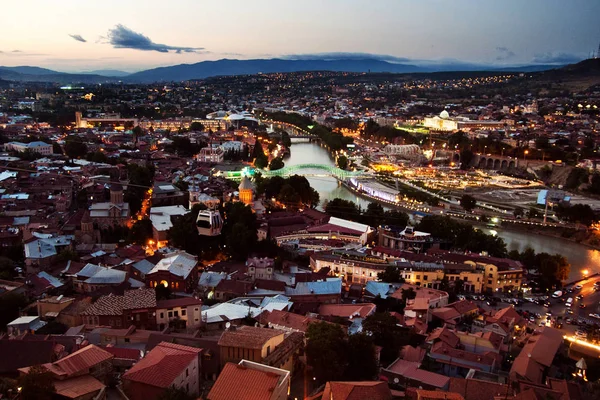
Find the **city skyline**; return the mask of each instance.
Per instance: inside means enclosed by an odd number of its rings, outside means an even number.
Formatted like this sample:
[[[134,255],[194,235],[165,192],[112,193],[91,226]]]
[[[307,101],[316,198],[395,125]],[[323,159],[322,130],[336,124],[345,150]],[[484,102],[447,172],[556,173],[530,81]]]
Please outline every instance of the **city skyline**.
[[[340,58],[369,56],[392,62],[426,65],[450,61],[490,65],[567,64],[586,58],[597,48],[600,35],[596,17],[600,12],[600,3],[589,0],[577,0],[569,2],[533,0],[523,4],[514,0],[497,3],[483,3],[461,0],[450,3],[439,1],[379,1],[372,4],[357,0],[321,2],[309,0],[300,5],[283,2],[259,1],[250,6],[239,0],[230,1],[226,7],[216,2],[179,1],[169,6],[154,1],[104,2],[76,2],[70,0],[61,2],[60,10],[53,4],[38,1],[14,2],[4,5],[5,15],[26,16],[25,22],[20,18],[9,18],[0,29],[4,39],[0,47],[0,66],[34,65],[68,72],[104,69],[118,69],[130,72],[154,67],[221,59],[286,58]]]

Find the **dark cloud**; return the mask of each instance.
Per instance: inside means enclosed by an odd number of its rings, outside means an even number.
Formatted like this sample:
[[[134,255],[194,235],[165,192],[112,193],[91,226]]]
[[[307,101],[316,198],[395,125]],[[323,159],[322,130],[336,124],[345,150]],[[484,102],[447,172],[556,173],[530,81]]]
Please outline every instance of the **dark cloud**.
[[[540,64],[566,64],[578,62],[586,58],[579,55],[559,52],[555,53],[549,52],[548,53],[538,54],[535,55],[531,63]]]
[[[81,36],[82,35],[76,34],[69,34],[70,37],[77,41],[84,43],[88,41]]]
[[[114,48],[125,48],[146,51],[155,51],[165,53],[172,51],[179,53],[195,53],[204,49],[202,48],[172,46],[164,44],[155,43],[148,37],[140,33],[134,31],[121,24],[119,24],[109,30],[106,39]]]
[[[515,53],[506,47],[500,46],[495,48],[498,53],[496,57],[496,61],[503,61],[511,59],[515,57],[516,55]]]
[[[400,57],[389,55],[385,55],[354,52],[330,52],[326,53],[301,54],[293,55],[285,55],[280,58],[292,60],[310,60],[319,59],[332,61],[335,60],[357,60],[372,59],[396,63],[401,63],[415,61],[408,58]]]

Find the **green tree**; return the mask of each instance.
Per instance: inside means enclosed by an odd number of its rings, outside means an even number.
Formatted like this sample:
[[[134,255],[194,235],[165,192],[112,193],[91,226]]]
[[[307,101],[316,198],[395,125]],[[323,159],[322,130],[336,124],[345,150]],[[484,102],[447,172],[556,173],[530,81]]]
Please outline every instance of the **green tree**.
[[[238,222],[233,225],[230,233],[227,237],[227,251],[233,258],[239,261],[243,261],[247,259],[250,252],[256,244],[257,238],[256,230],[252,230],[242,223]]]
[[[386,214],[382,206],[378,203],[374,202],[370,202],[367,207],[366,211],[363,214],[363,218],[364,223],[373,226],[381,226],[386,218]]]
[[[132,131],[134,143],[136,143],[137,145],[138,140],[142,135],[143,137],[143,132],[142,128],[138,125],[133,128]]]
[[[530,207],[527,214],[528,218],[532,219],[537,218],[541,218],[542,216],[542,214],[540,210],[534,207]]]
[[[375,344],[382,347],[381,358],[383,364],[386,365],[398,358],[400,348],[408,343],[408,336],[407,332],[399,328],[397,319],[388,312],[377,312],[367,317],[363,322],[363,331],[369,335]]]
[[[282,143],[285,147],[289,148],[292,144],[290,136],[287,131],[283,131],[281,135],[281,139]]]
[[[361,219],[361,215],[360,211],[357,206],[356,203],[338,198],[335,198],[327,203],[325,209],[326,213],[331,215],[335,217],[346,219],[354,221],[358,221]]]
[[[0,296],[0,331],[6,331],[6,325],[12,321],[20,316],[20,310],[26,307],[29,303],[26,297],[20,294],[11,293],[10,292]]]
[[[385,270],[377,274],[378,279],[383,282],[391,283],[402,282],[404,281],[401,277],[399,270],[397,267],[390,265],[386,266]]]
[[[473,196],[466,194],[465,194],[461,197],[460,202],[460,204],[462,208],[466,210],[464,211],[471,212],[476,206],[476,200]]]
[[[152,239],[153,235],[152,223],[149,218],[144,218],[141,220],[135,221],[131,228],[129,232],[129,240],[137,244],[146,244],[148,240]]]
[[[474,157],[474,153],[469,149],[463,149],[460,153],[460,163],[461,161],[460,169],[463,170],[468,170],[472,161]]]
[[[515,218],[519,218],[523,216],[524,214],[524,209],[522,207],[518,206],[513,210],[513,216],[514,214]]]
[[[66,138],[65,143],[64,150],[68,157],[72,159],[81,158],[87,154],[87,145],[83,142],[81,138],[71,135]]]
[[[15,272],[16,263],[8,257],[0,256],[0,279],[10,280],[11,279],[15,276],[16,276],[16,270]]]
[[[28,373],[21,376],[18,381],[19,387],[21,387],[20,399],[25,400],[51,400],[55,394],[54,380],[53,376],[45,367],[38,365],[30,368]]]
[[[278,170],[283,168],[285,164],[284,163],[283,159],[281,157],[277,157],[273,159],[272,159],[269,165],[269,170]]]
[[[195,121],[190,124],[190,131],[202,132],[205,128],[203,124],[197,121]]]
[[[348,161],[347,157],[343,155],[339,155],[337,158],[337,166],[341,169],[345,170],[348,166]]]
[[[416,294],[415,290],[411,287],[410,287],[406,289],[402,289],[401,293],[402,299],[405,303],[409,300],[416,298]]]
[[[372,380],[377,376],[378,368],[375,352],[375,347],[371,338],[363,333],[350,335],[348,338],[348,364],[344,378],[345,380],[354,381],[365,381]]]
[[[309,325],[306,334],[307,339],[306,352],[308,365],[312,367],[314,375],[319,382],[323,383],[331,381],[343,380],[349,362],[345,334],[340,325],[324,322],[316,322]]]

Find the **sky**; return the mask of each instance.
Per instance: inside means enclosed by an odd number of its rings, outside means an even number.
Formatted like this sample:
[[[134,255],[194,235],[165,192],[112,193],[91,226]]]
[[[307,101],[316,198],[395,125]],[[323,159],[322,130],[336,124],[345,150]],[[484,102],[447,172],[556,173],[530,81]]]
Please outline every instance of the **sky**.
[[[534,63],[570,63],[586,58],[600,43],[600,0],[252,0],[160,0],[54,0],[3,1],[0,29],[0,66],[32,65],[72,72],[105,69],[117,69],[130,72],[154,67],[226,58],[239,59],[284,57],[289,58],[309,58],[314,55],[333,58],[375,53],[390,61],[423,64],[445,60],[498,65],[518,65]]]

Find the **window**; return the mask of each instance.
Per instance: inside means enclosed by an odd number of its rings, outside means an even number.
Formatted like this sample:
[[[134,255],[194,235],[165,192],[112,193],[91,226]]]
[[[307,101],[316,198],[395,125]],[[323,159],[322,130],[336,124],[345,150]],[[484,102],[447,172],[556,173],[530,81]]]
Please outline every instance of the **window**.
[[[168,317],[171,318],[172,318],[173,314],[172,311],[169,311],[168,313]]]
[[[419,280],[420,279],[420,275],[416,275],[416,279]]]
[[[491,274],[488,274],[488,278],[493,278],[493,274],[489,273]]]
[[[140,321],[140,314],[136,314],[136,321]]]
[[[190,376],[189,375],[189,369],[186,368],[186,377]]]
[[[468,277],[465,276],[463,279],[465,282],[468,281]]]
[[[174,313],[174,317],[178,317],[179,316],[179,312],[177,311],[172,312]]]
[[[124,341],[125,343],[129,343],[130,342],[130,338],[125,338]]]
[[[184,308],[182,311],[181,309],[181,314],[182,316],[186,316],[186,311]]]
[[[270,346],[267,346],[267,356],[271,354],[270,353],[271,351]]]
[[[116,325],[117,327],[121,327],[122,323],[122,321],[119,317],[119,319],[116,319]]]
[[[488,284],[491,285],[492,284],[492,280],[488,280]]]
[[[163,319],[164,318],[164,314],[162,311],[160,314],[160,318]]]
[[[428,280],[428,276],[426,275],[424,275],[423,280],[426,281]]]

